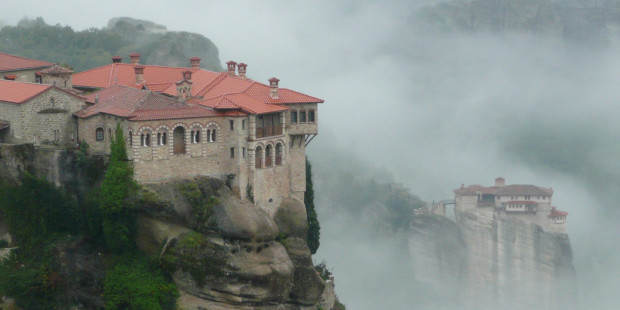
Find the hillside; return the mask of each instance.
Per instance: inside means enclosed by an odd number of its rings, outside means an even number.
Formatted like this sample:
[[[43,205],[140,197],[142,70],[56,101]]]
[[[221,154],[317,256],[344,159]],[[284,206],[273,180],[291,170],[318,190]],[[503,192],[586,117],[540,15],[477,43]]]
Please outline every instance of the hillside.
[[[216,71],[222,71],[217,48],[208,38],[196,33],[170,31],[164,26],[147,21],[123,17],[111,19],[106,28],[92,28],[81,31],[75,31],[70,26],[54,25],[48,25],[41,17],[34,19],[23,19],[15,26],[5,26],[0,29],[0,52],[69,65],[76,71],[81,71],[110,63],[111,56],[120,55],[128,61],[127,55],[135,51],[141,53],[144,64],[179,66],[188,66],[188,59],[194,56],[202,57],[201,66],[205,69]]]

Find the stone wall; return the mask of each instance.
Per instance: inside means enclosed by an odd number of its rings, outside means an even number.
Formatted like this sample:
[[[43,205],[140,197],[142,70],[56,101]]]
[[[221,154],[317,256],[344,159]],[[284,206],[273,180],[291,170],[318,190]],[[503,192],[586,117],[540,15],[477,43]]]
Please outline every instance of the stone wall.
[[[36,81],[36,72],[43,70],[45,68],[39,68],[33,69],[14,71],[7,71],[3,72],[3,75],[13,75],[17,76],[16,81],[27,82],[35,83]]]
[[[33,143],[37,145],[44,143],[52,143],[65,146],[73,145],[76,141],[76,121],[71,114],[83,108],[84,101],[78,97],[66,93],[55,88],[52,88],[26,102],[21,104],[8,103],[4,102],[0,103],[0,115],[2,115],[2,119],[10,122],[10,133],[7,142],[14,143]]]
[[[42,78],[42,84],[47,84],[56,86],[60,88],[69,89],[73,88],[72,87],[72,82],[71,75],[69,74],[57,74],[53,75],[49,74],[47,75],[43,75]]]

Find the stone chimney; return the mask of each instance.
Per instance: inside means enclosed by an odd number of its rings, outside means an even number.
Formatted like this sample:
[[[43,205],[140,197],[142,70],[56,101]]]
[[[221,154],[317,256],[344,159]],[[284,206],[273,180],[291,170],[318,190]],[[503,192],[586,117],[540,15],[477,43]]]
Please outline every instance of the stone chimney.
[[[192,86],[193,82],[191,81],[192,71],[188,70],[186,70],[182,72],[182,80],[176,82],[177,92],[177,97],[182,100],[185,100],[191,98],[192,94],[191,96]]]
[[[227,64],[228,72],[229,76],[235,76],[236,66],[236,62],[231,60],[226,63]]]
[[[116,55],[112,57],[112,63],[120,63],[122,61],[122,57],[117,55]]]
[[[195,69],[199,69],[200,67],[201,58],[199,57],[192,57],[188,60],[190,60],[191,68]]]
[[[134,66],[135,76],[135,83],[138,84],[142,84],[144,81],[144,72],[145,66],[141,65],[136,65]]]
[[[505,185],[505,179],[501,177],[499,177],[495,179],[495,186],[498,187],[504,187]]]
[[[246,72],[247,64],[243,63],[239,63],[238,65],[237,63],[239,77],[243,79],[246,79]]]
[[[140,63],[140,54],[136,52],[131,52],[133,53],[129,54],[130,59],[130,63],[134,65],[136,65]]]
[[[273,77],[268,80],[269,81],[270,89],[270,97],[273,99],[279,99],[278,92],[279,79]]]

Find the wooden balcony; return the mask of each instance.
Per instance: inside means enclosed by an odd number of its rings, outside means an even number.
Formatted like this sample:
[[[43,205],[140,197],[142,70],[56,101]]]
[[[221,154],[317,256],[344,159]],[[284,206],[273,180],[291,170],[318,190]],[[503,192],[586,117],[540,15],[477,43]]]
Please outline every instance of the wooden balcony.
[[[256,138],[261,138],[273,136],[282,135],[283,131],[283,127],[281,126],[265,126],[267,127],[256,128]]]

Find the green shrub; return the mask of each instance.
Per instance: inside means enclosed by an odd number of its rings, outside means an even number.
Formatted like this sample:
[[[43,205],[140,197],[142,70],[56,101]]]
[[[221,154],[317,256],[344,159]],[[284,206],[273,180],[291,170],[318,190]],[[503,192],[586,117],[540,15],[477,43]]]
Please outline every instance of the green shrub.
[[[24,173],[19,184],[12,184],[4,183],[0,184],[0,209],[9,225],[11,234],[15,243],[25,252],[40,250],[41,245],[52,239],[59,234],[66,233],[78,233],[81,227],[79,219],[76,200],[66,192],[58,188],[44,179],[39,178]]]
[[[321,278],[325,281],[329,280],[332,276],[332,272],[327,267],[326,262],[324,259],[323,261],[315,266],[315,268],[319,274]]]
[[[9,247],[9,242],[7,240],[1,239],[0,240],[0,248],[5,248]]]
[[[203,223],[213,214],[213,208],[219,201],[216,197],[212,196],[206,197],[205,193],[203,193],[197,184],[192,182],[188,182],[179,184],[179,189],[190,205],[192,209],[192,213],[195,219],[198,224]]]
[[[106,302],[106,309],[174,309],[176,300],[178,293],[175,285],[171,280],[161,269],[157,263],[139,254],[123,256],[118,263],[108,271],[105,278],[104,289],[104,294]]]

